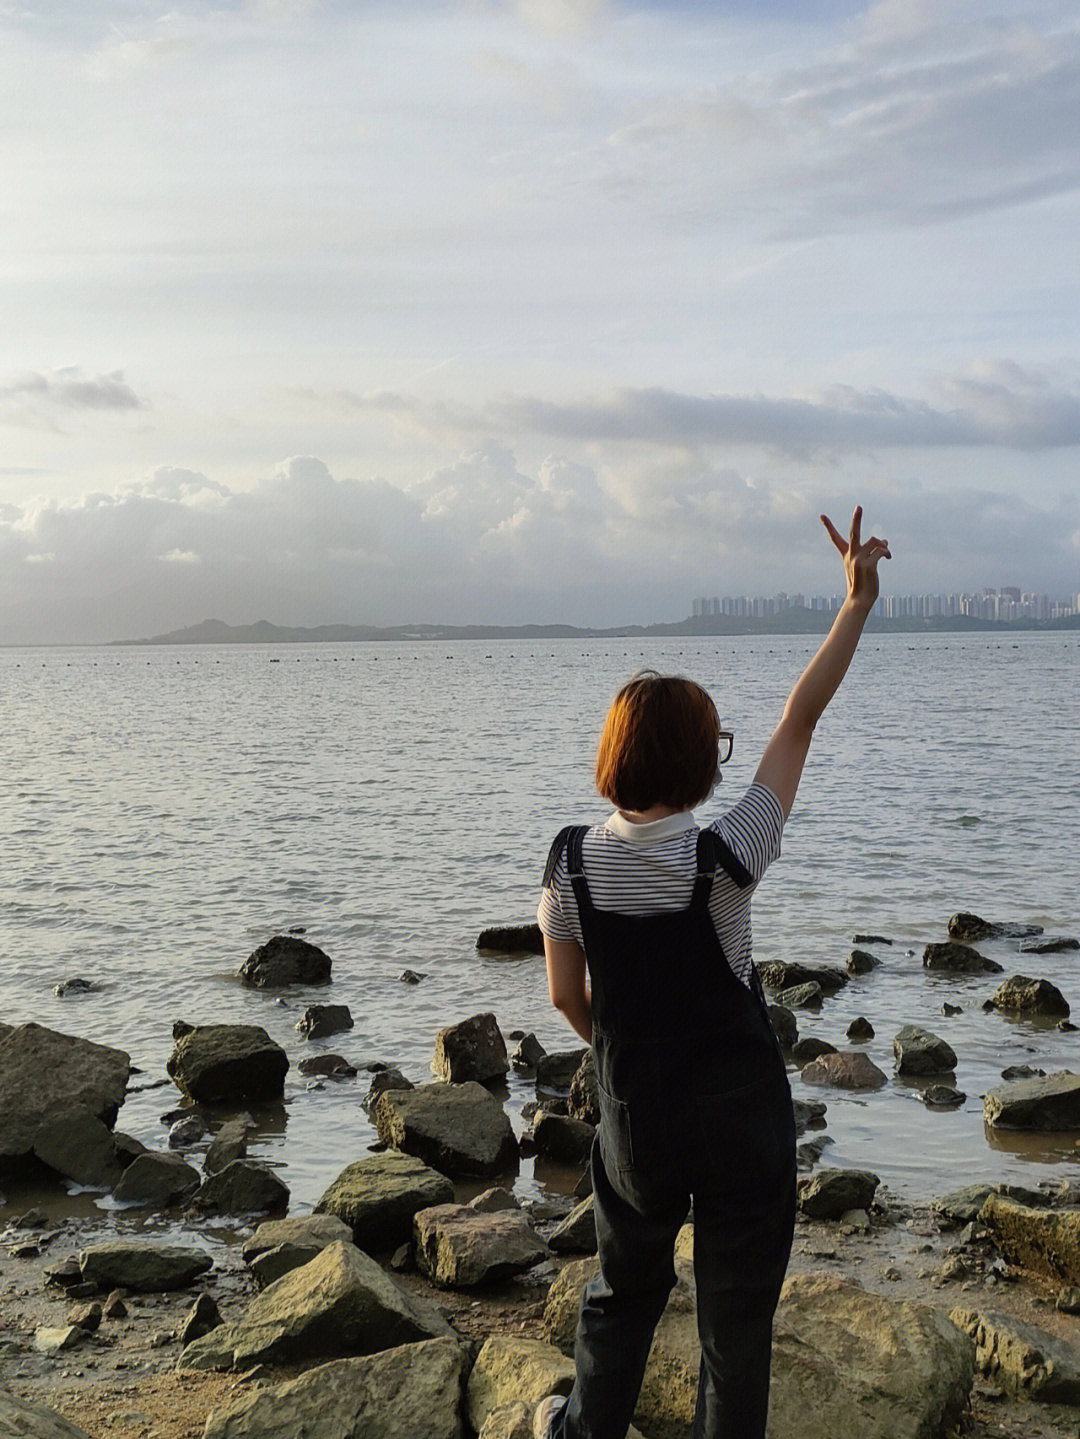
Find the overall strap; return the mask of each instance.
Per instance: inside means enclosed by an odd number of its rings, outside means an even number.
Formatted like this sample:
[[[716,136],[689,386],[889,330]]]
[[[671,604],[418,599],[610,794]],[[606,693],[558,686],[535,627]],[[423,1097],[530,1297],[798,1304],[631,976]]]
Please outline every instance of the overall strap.
[[[714,830],[709,830],[715,854],[715,859],[739,888],[746,888],[755,882],[753,876],[718,833]]]
[[[593,908],[592,901],[583,869],[583,841],[588,826],[573,826],[568,828],[566,845],[567,867],[568,873],[580,913]]]
[[[714,831],[703,829],[698,834],[696,850],[696,872],[689,908],[697,910],[707,909],[712,889],[717,859],[714,842],[717,838]]]

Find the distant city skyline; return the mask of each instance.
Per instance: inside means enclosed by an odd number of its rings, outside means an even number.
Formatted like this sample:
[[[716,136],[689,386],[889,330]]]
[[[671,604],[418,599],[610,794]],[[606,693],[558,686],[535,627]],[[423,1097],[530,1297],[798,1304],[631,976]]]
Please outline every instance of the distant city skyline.
[[[1003,586],[996,589],[987,587],[975,593],[952,592],[899,595],[880,593],[876,608],[883,619],[964,617],[1003,623],[1025,620],[1046,621],[1080,613],[1080,591],[1055,599],[1046,593],[1028,592],[1017,586]],[[719,616],[735,618],[771,618],[792,609],[833,612],[840,608],[843,598],[839,594],[806,596],[802,593],[779,592],[774,595],[697,597],[692,601],[692,617]]]

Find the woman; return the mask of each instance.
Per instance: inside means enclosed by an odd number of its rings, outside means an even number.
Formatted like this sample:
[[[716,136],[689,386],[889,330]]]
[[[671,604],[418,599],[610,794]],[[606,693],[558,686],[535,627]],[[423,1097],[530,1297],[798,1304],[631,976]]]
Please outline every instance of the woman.
[[[624,1439],[638,1396],[654,1331],[675,1280],[672,1249],[693,1200],[697,1317],[702,1352],[693,1439],[763,1439],[767,1418],[772,1319],[790,1253],[795,1213],[794,1122],[786,1073],[751,957],[750,895],[778,851],[816,723],[845,675],[878,592],[877,563],[891,554],[884,539],[861,540],[861,508],[855,509],[847,541],[824,515],[821,520],[843,558],[848,592],[830,632],[793,689],[746,796],[704,830],[696,826],[691,809],[709,795],[733,744],[707,694],[690,680],[644,673],[622,688],[607,717],[597,753],[597,789],[618,808],[605,825],[561,831],[549,856],[539,911],[552,1002],[594,1050],[602,1116],[591,1159],[600,1273],[583,1295],[575,1347],[576,1379],[570,1397],[542,1400],[534,1419],[536,1439]]]

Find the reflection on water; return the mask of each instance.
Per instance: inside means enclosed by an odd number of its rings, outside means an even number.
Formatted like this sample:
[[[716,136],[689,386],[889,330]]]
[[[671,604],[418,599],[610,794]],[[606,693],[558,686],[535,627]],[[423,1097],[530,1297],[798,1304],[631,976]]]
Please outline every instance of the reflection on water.
[[[252,1156],[282,1165],[296,1212],[310,1208],[343,1166],[368,1154],[378,1134],[360,1105],[365,1077],[315,1086],[297,1072],[300,1058],[325,1052],[397,1065],[415,1083],[428,1083],[436,1031],[463,1016],[494,1009],[503,1030],[533,1031],[549,1051],[574,1049],[577,1040],[549,1005],[542,957],[478,954],[474,940],[483,927],[532,919],[547,846],[562,824],[605,817],[590,785],[596,734],[617,685],[644,665],[693,675],[709,688],[739,740],[715,803],[738,799],[815,639],[752,637],[527,644],[383,645],[96,650],[0,651],[0,814],[8,841],[0,881],[6,1022],[31,1020],[129,1050],[143,1086],[163,1075],[174,1021],[261,1024],[291,1058],[283,1105],[253,1112]],[[799,1014],[800,1032],[848,1049],[844,1031],[857,1015],[871,1020],[876,1038],[858,1047],[891,1076],[893,1035],[906,1023],[932,1029],[957,1051],[954,1083],[969,1096],[959,1110],[928,1109],[920,1085],[895,1078],[872,1096],[809,1088],[793,1073],[794,1094],[828,1104],[829,1163],[874,1169],[894,1190],[919,1198],[970,1181],[1070,1174],[1077,1157],[1072,1139],[984,1131],[981,1098],[1009,1064],[1080,1070],[1080,1035],[982,1010],[998,978],[927,975],[920,956],[957,909],[1080,935],[1075,849],[1080,817],[1080,729],[1060,697],[1075,693],[1080,638],[1033,634],[1002,641],[991,636],[868,637],[817,734],[780,860],[754,896],[756,958],[844,965],[856,931],[887,935],[893,945],[866,945],[882,963],[826,1000],[820,1015]],[[327,1002],[326,989],[275,996],[241,987],[234,973],[257,943],[299,924],[334,960],[333,1002],[349,1004],[356,1028],[321,1042],[301,1039],[294,1027],[308,1002]],[[1013,940],[976,946],[1011,972],[1045,976],[1079,1004],[1078,955],[1020,955]],[[168,1142],[161,1115],[181,1102],[175,1089],[143,1089],[126,1100],[118,1126],[155,1149]],[[573,1189],[574,1177],[525,1159],[515,1185],[520,1196]],[[517,1132],[533,1084],[509,1074],[504,1099]],[[80,975],[96,985],[89,994],[54,995],[55,984]],[[426,974],[419,986],[399,982],[405,968]]]
[[[1080,1159],[1080,1131],[1031,1133],[1004,1129],[984,1124],[984,1133],[987,1144],[991,1150],[1012,1156],[1027,1163],[1042,1164],[1051,1164],[1067,1161],[1075,1163]]]

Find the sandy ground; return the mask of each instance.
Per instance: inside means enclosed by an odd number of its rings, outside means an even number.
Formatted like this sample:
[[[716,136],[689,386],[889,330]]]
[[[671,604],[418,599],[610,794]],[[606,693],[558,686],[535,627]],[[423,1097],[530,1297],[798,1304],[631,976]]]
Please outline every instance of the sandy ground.
[[[0,1234],[0,1380],[16,1392],[48,1403],[75,1421],[94,1439],[200,1439],[208,1412],[257,1384],[278,1382],[300,1371],[292,1369],[257,1370],[245,1376],[176,1372],[180,1343],[175,1334],[201,1288],[213,1294],[226,1321],[239,1316],[255,1289],[235,1244],[216,1243],[217,1263],[208,1281],[172,1295],[126,1295],[127,1318],[108,1321],[74,1349],[47,1356],[34,1350],[34,1333],[41,1326],[62,1326],[74,1302],[45,1279],[45,1270],[110,1231],[99,1219],[69,1219],[35,1230],[9,1228]],[[894,1203],[885,1195],[868,1234],[842,1232],[839,1224],[799,1220],[790,1272],[824,1268],[848,1276],[866,1288],[896,1298],[909,1298],[948,1310],[959,1304],[990,1307],[1021,1317],[1080,1346],[1080,1318],[1055,1311],[1056,1287],[1012,1270],[1004,1280],[989,1273],[990,1254],[964,1249],[961,1258],[969,1272],[943,1282],[940,1272],[958,1253],[958,1232],[942,1231],[930,1209]],[[463,1336],[478,1343],[493,1333],[542,1337],[543,1301],[556,1261],[536,1278],[479,1294],[432,1290],[420,1275],[394,1273],[397,1282],[429,1294]],[[993,1385],[978,1379],[964,1435],[974,1439],[1076,1439],[1080,1411],[1002,1397]]]

